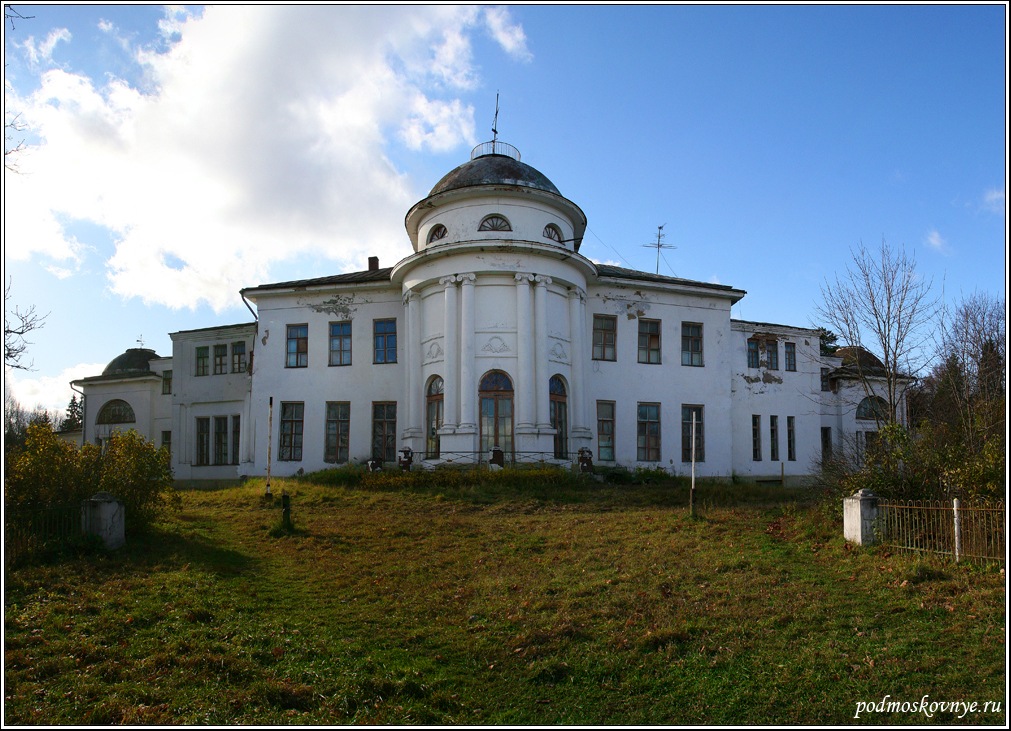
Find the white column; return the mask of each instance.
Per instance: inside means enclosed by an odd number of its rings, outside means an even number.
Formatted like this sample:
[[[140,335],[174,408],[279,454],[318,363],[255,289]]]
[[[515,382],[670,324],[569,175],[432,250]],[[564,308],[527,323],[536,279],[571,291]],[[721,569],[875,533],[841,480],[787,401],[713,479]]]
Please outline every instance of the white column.
[[[445,285],[445,311],[444,332],[445,370],[444,381],[445,385],[444,396],[444,421],[443,432],[454,433],[458,423],[459,363],[457,290],[455,275],[440,278],[440,284]]]
[[[536,399],[536,425],[538,429],[550,429],[549,381],[550,377],[548,359],[547,288],[552,281],[550,277],[537,275],[535,279],[534,317],[535,327],[535,343],[536,349],[534,374]]]
[[[531,315],[531,299],[530,284],[534,275],[517,273],[515,277],[516,283],[518,381],[514,386],[517,390],[516,407],[516,431],[528,431],[533,428],[535,416],[534,410],[536,386],[534,380],[534,358],[535,346],[533,321]]]
[[[569,289],[570,368],[570,392],[568,401],[570,409],[571,427],[572,432],[585,428],[584,412],[583,365],[584,360],[583,343],[584,325],[582,305],[583,301],[583,295],[577,288]]]
[[[407,411],[406,420],[405,438],[418,437],[421,433],[421,423],[423,396],[421,392],[423,388],[422,380],[421,361],[420,296],[412,290],[408,290],[404,297],[404,302],[407,312],[406,352],[407,356],[407,372],[405,402]]]
[[[474,294],[476,275],[468,272],[457,277],[460,282],[460,368],[459,387],[460,429],[471,431],[476,430],[476,396],[475,369]]]

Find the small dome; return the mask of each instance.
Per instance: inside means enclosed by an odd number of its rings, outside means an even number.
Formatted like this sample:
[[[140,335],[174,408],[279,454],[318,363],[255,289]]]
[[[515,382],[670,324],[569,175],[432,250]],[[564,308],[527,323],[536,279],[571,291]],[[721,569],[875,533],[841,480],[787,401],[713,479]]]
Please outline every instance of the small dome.
[[[561,195],[555,185],[545,176],[534,168],[514,158],[500,154],[487,154],[475,158],[457,167],[442,178],[431,190],[429,197],[452,190],[475,186],[496,185],[507,185],[527,187]]]
[[[885,367],[881,360],[865,348],[861,346],[844,346],[837,349],[835,356],[841,358],[843,366],[850,366],[854,367],[858,366],[862,370],[869,373],[879,373],[885,371]]]
[[[156,352],[150,349],[136,348],[131,348],[112,360],[103,371],[103,375],[111,375],[150,371],[149,361],[160,357]]]

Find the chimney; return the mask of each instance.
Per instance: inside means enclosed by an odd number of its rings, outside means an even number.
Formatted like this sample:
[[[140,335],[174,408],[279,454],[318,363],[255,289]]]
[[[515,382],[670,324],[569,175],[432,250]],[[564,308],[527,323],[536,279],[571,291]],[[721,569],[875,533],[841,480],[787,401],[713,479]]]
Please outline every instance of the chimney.
[[[377,271],[379,268],[379,258],[376,256],[370,256],[368,259],[368,271]]]

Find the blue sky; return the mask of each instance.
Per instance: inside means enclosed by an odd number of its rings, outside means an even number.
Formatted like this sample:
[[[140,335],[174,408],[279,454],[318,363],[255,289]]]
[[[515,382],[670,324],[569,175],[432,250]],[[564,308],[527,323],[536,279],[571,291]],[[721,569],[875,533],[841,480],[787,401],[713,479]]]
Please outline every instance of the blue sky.
[[[811,327],[822,284],[848,265],[853,247],[885,241],[914,255],[920,272],[949,303],[978,290],[1004,297],[1006,287],[1007,7],[999,5],[784,6],[587,6],[211,7],[14,5],[27,19],[5,24],[5,120],[18,113],[26,148],[16,158],[18,174],[5,171],[5,269],[14,305],[50,314],[28,350],[34,372],[5,372],[5,383],[22,404],[64,408],[71,395],[68,380],[98,373],[110,359],[138,342],[170,356],[170,332],[252,319],[237,291],[243,286],[364,269],[372,253],[387,267],[412,252],[402,221],[407,209],[490,135],[496,92],[501,94],[498,133],[585,211],[589,227],[580,252],[598,261],[654,272],[657,252],[644,247],[664,224],[663,274],[733,285],[748,292],[733,317]]]

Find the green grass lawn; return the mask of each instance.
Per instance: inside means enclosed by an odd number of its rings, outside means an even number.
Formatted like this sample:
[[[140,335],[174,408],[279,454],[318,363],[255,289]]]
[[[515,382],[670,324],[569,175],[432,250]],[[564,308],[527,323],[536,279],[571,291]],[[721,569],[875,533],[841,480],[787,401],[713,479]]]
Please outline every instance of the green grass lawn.
[[[825,513],[781,488],[702,487],[695,519],[688,517],[683,487],[550,484],[542,488],[375,489],[330,487],[274,480],[273,492],[291,492],[294,533],[279,531],[279,500],[264,502],[262,481],[223,491],[183,493],[183,511],[113,554],[68,558],[7,570],[5,592],[5,724],[775,724],[1004,724],[1006,638],[1004,571],[850,548]],[[865,713],[855,720],[856,702],[918,701],[1001,701],[1001,713],[980,714]]]

